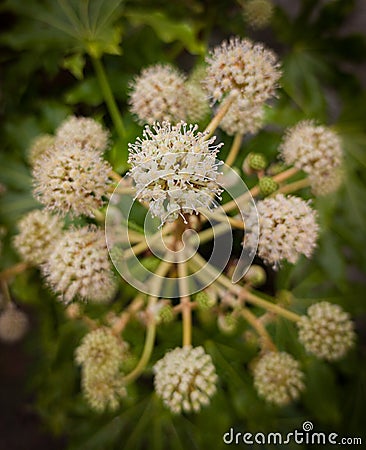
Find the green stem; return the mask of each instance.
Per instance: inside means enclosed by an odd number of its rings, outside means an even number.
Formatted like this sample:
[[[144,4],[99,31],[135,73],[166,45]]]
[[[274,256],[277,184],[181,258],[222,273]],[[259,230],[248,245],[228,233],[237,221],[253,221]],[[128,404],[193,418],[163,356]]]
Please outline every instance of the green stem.
[[[282,307],[276,304],[263,299],[258,296],[247,290],[243,289],[240,295],[249,302],[268,311],[270,311],[287,319],[294,322],[298,322],[301,318],[301,316]]]
[[[93,64],[102,92],[105,101],[119,137],[123,140],[126,134],[126,133],[122,118],[118,108],[111,88],[103,65],[101,59],[91,57]]]
[[[147,324],[147,329],[144,347],[141,357],[134,369],[128,374],[124,377],[124,381],[126,384],[130,383],[136,379],[144,370],[150,359],[154,345],[156,332],[156,322],[154,317],[151,317],[148,326]],[[154,297],[150,297],[149,307],[158,300]]]
[[[178,263],[177,271],[178,269],[180,296],[180,303],[182,312],[183,324],[183,346],[190,346],[192,339],[192,317],[190,297],[188,293],[189,291],[189,287],[187,281],[188,271],[186,262]]]

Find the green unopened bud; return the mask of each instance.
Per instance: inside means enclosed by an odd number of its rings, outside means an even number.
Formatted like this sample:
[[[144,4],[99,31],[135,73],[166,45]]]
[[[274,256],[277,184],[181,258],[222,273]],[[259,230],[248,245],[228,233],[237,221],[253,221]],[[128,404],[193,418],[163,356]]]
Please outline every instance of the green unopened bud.
[[[253,286],[257,287],[262,285],[266,282],[266,278],[267,278],[265,270],[260,266],[256,265],[252,265],[248,270],[244,277],[244,281],[249,283]]]
[[[219,315],[217,323],[220,330],[222,332],[226,334],[230,334],[235,332],[237,325],[237,320],[235,316],[231,313],[227,314]]]
[[[198,308],[203,309],[208,309],[214,306],[217,302],[216,298],[208,294],[207,291],[201,291],[196,294],[195,299],[197,303]]]
[[[252,169],[258,171],[263,170],[267,167],[268,163],[266,157],[261,153],[251,153],[249,156],[249,164]]]
[[[280,162],[272,164],[271,164],[267,171],[268,174],[272,176],[276,175],[285,170],[286,168],[285,164]]]
[[[280,303],[285,306],[290,306],[293,300],[293,295],[290,291],[286,290],[281,290],[277,293],[277,297]]]
[[[260,192],[263,196],[267,196],[270,195],[275,192],[278,188],[278,183],[274,181],[271,177],[262,177],[259,181],[259,186]]]

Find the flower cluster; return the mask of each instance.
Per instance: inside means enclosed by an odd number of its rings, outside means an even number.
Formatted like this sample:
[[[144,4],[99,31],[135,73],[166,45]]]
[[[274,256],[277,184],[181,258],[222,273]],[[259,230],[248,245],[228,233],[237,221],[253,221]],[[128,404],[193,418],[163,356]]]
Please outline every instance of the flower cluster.
[[[63,147],[80,147],[86,150],[90,149],[102,153],[106,150],[109,138],[109,134],[103,127],[103,126],[91,118],[70,116],[57,128],[56,132],[55,145]]]
[[[316,214],[306,202],[298,197],[291,196],[285,197],[281,193],[272,198],[267,198],[257,203],[257,207],[259,218],[260,231],[258,247],[258,255],[267,263],[272,264],[276,267],[282,260],[286,260],[292,263],[296,262],[301,254],[309,258],[312,254],[315,248],[318,234],[318,226],[316,222]],[[247,227],[249,231],[257,222],[256,217],[257,211],[252,210],[246,222]],[[256,234],[249,232],[246,238],[249,247],[255,248],[256,244]]]
[[[338,305],[324,301],[319,303],[314,304],[308,308],[307,315],[302,317],[298,324],[299,330],[299,339],[303,344],[308,352],[313,354],[317,357],[331,361],[337,360],[343,357],[353,345],[355,340],[355,334],[353,324],[348,314]]]
[[[116,373],[119,369],[127,346],[115,336],[109,328],[103,327],[90,332],[85,336],[75,352],[75,360],[80,365],[89,366],[102,377],[105,377]]]
[[[62,232],[63,224],[58,218],[45,211],[39,210],[34,210],[29,213],[20,220],[18,226],[20,233],[14,237],[14,246],[25,262],[34,265],[39,265],[43,263],[48,259],[53,247],[62,236]]]
[[[98,377],[87,369],[83,371],[82,378],[82,387],[84,396],[90,407],[97,412],[102,412],[107,409],[115,410],[119,407],[121,399],[126,396],[127,393],[126,388],[121,377],[110,376],[105,378]]]
[[[264,103],[268,99],[273,96],[278,81],[281,75],[275,54],[260,44],[254,43],[248,39],[232,38],[214,49],[207,58],[207,75],[203,82],[207,91],[212,98],[214,102],[220,102],[229,93],[235,91],[238,95],[238,100],[239,107],[243,109],[252,106]]]
[[[324,126],[317,126],[311,121],[303,121],[288,130],[281,146],[281,154],[286,164],[294,166],[305,171],[308,175],[312,186],[318,194],[326,194],[338,188],[340,181],[339,170],[342,164],[342,148],[340,139],[335,132]]]
[[[182,122],[174,126],[167,122],[150,127],[146,126],[143,134],[144,139],[139,138],[135,143],[129,145],[130,151],[129,162],[131,166],[130,173],[136,184],[136,197],[140,200],[148,203],[152,215],[160,218],[162,222],[176,219],[181,214],[198,212],[199,208],[209,208],[213,203],[213,195],[219,195],[221,190],[216,180],[219,174],[215,157],[221,145],[213,146],[214,138],[207,139],[205,133],[197,132],[197,126],[188,126]]]
[[[239,101],[235,100],[224,117],[220,123],[220,128],[225,131],[229,135],[233,135],[237,133],[244,134],[250,133],[254,134],[263,126],[264,114],[264,110],[262,105],[257,105],[250,107],[244,109],[240,107],[238,102]]]
[[[157,121],[167,121],[176,122],[186,119],[186,114],[185,99],[186,95],[185,86],[185,77],[177,70],[169,65],[155,65],[144,69],[131,85],[130,104],[131,112],[137,116],[141,124],[152,124]]]
[[[185,101],[186,114],[187,120],[194,124],[199,122],[209,115],[210,111],[209,103],[207,97],[207,96],[200,83],[195,81],[188,81],[185,85],[186,96]]]
[[[292,356],[284,352],[271,352],[264,354],[257,363],[254,369],[254,384],[259,396],[263,398],[267,401],[275,404],[281,406],[285,405],[298,398],[301,392],[305,387],[303,380],[304,376],[299,364]]]
[[[116,409],[119,405],[120,398],[126,395],[126,389],[124,385],[120,370],[126,351],[126,344],[113,334],[109,328],[103,327],[89,332],[83,339],[81,343],[75,352],[75,359],[78,364],[82,366],[82,384],[84,395],[91,408],[102,412],[105,408]]]
[[[52,151],[46,154],[33,170],[35,197],[49,210],[64,215],[70,213],[76,216],[83,215],[94,217],[94,211],[102,206],[104,202],[104,198],[110,183],[109,175],[111,170],[110,164],[103,160],[98,151],[88,150],[76,144],[55,147]]]
[[[55,137],[49,134],[43,134],[36,137],[33,141],[28,151],[28,160],[31,166],[33,166],[42,159],[40,158],[48,152],[51,151],[54,145],[55,141]]]
[[[116,285],[109,258],[105,238],[103,231],[94,227],[83,226],[82,228],[65,231],[62,237],[53,248],[53,252],[42,267],[47,282],[54,291],[59,293],[62,300],[67,303],[78,297],[83,300],[89,300],[95,302],[107,302],[114,296],[116,289]]]
[[[20,310],[11,303],[11,304],[2,311],[0,315],[0,339],[6,342],[12,343],[17,341],[21,339],[27,331],[29,326],[29,322],[27,317],[25,313]]]
[[[176,348],[165,354],[165,356],[155,364],[154,369],[155,377],[154,381],[156,393],[173,413],[190,412],[196,412],[200,410],[202,406],[209,404],[210,399],[216,391],[216,386],[217,376],[210,356],[204,352],[203,347],[193,347]]]
[[[244,17],[247,23],[253,28],[263,28],[269,24],[273,15],[274,6],[271,0],[246,0],[243,6]]]

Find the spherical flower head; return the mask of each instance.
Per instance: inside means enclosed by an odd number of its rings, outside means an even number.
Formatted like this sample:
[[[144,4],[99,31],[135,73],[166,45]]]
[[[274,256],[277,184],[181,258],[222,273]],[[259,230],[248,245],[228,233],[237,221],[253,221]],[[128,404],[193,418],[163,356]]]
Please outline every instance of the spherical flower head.
[[[60,294],[60,299],[67,303],[77,297],[85,301],[89,300],[93,302],[106,302],[112,299],[116,290],[116,284],[108,254],[104,233],[103,231],[94,227],[85,226],[79,229],[74,229],[66,231],[63,236],[57,243],[47,261],[42,267],[47,282],[54,291]]]
[[[186,115],[189,122],[193,123],[197,123],[201,121],[207,117],[210,112],[210,108],[206,92],[202,88],[200,83],[190,81],[185,84],[186,94],[185,101]]]
[[[75,352],[75,359],[78,364],[88,368],[90,373],[94,373],[93,377],[98,377],[105,378],[114,374],[119,371],[126,349],[126,344],[115,335],[114,335],[110,329],[106,327],[102,327],[90,332],[82,339],[81,343],[77,348]]]
[[[348,313],[343,310],[339,305],[324,301],[311,305],[308,309],[307,316],[303,316],[298,323],[299,331],[299,339],[302,343],[307,351],[320,358],[330,361],[334,361],[342,358],[354,344],[355,338],[355,334],[353,324]]]
[[[6,342],[12,343],[20,340],[24,336],[27,331],[29,326],[29,322],[26,314],[21,311],[16,307],[12,304],[6,307],[0,315],[0,339]]]
[[[169,220],[175,220],[179,214],[198,212],[198,208],[210,208],[213,204],[212,194],[219,196],[221,190],[217,181],[219,173],[216,158],[220,145],[212,146],[215,137],[208,139],[205,133],[197,132],[197,125],[188,125],[182,122],[174,126],[167,122],[163,122],[152,127],[146,126],[143,134],[144,139],[138,138],[135,144],[130,144],[130,153],[128,161],[131,165],[130,173],[136,184],[137,198],[148,203],[150,207],[151,214],[160,218],[162,222]]]
[[[244,17],[247,23],[253,28],[263,28],[269,24],[271,20],[273,13],[274,8],[271,0],[247,0],[243,6]]]
[[[296,168],[304,170],[307,174],[316,177],[321,177],[332,172],[342,164],[342,151],[341,140],[335,132],[324,126],[317,126],[311,121],[302,121],[288,130],[281,145],[280,149],[283,160],[289,165],[294,165]]]
[[[279,406],[283,406],[288,404],[292,401],[297,399],[305,387],[303,379],[304,375],[300,368],[299,362],[295,360],[292,356],[285,352],[269,352],[262,356],[254,367],[254,384],[259,396],[269,402]]]
[[[316,196],[325,196],[335,192],[339,189],[342,184],[344,180],[344,172],[339,168],[326,173],[321,174],[313,173],[309,175],[309,179],[312,193]]]
[[[260,230],[258,248],[258,254],[266,263],[271,264],[276,268],[282,260],[286,260],[295,264],[301,254],[310,258],[316,246],[316,242],[319,228],[316,219],[316,212],[307,204],[309,203],[298,197],[279,194],[272,198],[267,198],[257,203]],[[251,234],[250,229],[256,226],[257,220],[257,212],[253,209],[250,213],[246,222],[246,226],[249,231],[247,238],[247,245],[255,249],[256,241],[256,233]]]
[[[39,265],[45,262],[49,256],[53,247],[62,236],[62,232],[63,224],[57,216],[52,215],[46,211],[40,210],[34,210],[27,214],[19,221],[18,226],[20,232],[15,237],[13,242],[14,246],[24,261],[32,265]]]
[[[102,153],[106,150],[109,138],[109,134],[103,127],[103,126],[91,118],[83,117],[70,116],[56,129],[56,138],[55,142],[57,146],[73,147],[76,146],[88,151],[90,149]]]
[[[245,108],[252,106],[261,104],[274,95],[276,86],[281,75],[276,55],[261,44],[255,43],[248,39],[241,39],[237,37],[224,42],[213,50],[207,58],[207,76],[204,81],[204,85],[214,102],[220,102],[228,94],[234,91],[239,95],[238,101],[241,108]]]
[[[66,147],[55,147],[55,150],[47,154],[41,163],[36,165],[33,171],[34,181],[34,196],[49,210],[54,211],[62,215],[69,213],[76,216],[83,215],[94,217],[94,211],[102,206],[104,202],[103,198],[107,191],[110,183],[109,175],[111,171],[110,165],[102,159],[98,152],[91,150],[85,151],[84,148],[77,146],[68,146]]]
[[[100,413],[107,409],[114,411],[119,407],[121,398],[125,397],[127,393],[121,375],[115,373],[104,378],[97,376],[95,372],[87,368],[82,370],[82,388],[84,396],[91,409]]]
[[[249,133],[254,134],[262,128],[264,119],[264,110],[262,105],[256,105],[245,108],[241,108],[237,100],[234,100],[233,104],[230,106],[228,111],[220,123],[219,127],[229,135],[234,135],[238,133],[243,134],[243,135]]]
[[[43,134],[38,136],[33,140],[31,145],[28,151],[28,159],[29,163],[33,166],[39,162],[42,158],[48,151],[52,151],[55,141],[55,137],[49,134]]]
[[[203,347],[194,347],[186,346],[182,348],[177,348],[165,354],[165,356],[155,364],[154,369],[155,376],[154,381],[156,393],[162,400],[165,405],[173,413],[178,414],[183,411],[188,412],[198,412],[202,406],[209,404],[211,398],[216,391],[216,385],[217,377],[211,357],[205,353]]]
[[[131,85],[131,92],[129,101],[131,112],[137,116],[141,124],[152,124],[157,121],[167,121],[176,122],[186,119],[185,100],[186,95],[185,86],[185,78],[180,72],[170,65],[162,65],[158,64],[144,69]]]

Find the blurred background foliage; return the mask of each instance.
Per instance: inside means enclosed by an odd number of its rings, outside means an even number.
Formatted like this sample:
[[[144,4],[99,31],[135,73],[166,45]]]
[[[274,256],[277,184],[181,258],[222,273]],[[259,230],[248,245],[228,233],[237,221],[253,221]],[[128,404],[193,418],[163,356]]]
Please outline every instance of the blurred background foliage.
[[[106,156],[120,174],[127,169],[127,144],[142,132],[127,110],[128,82],[145,66],[159,62],[172,62],[187,72],[203,61],[208,48],[233,35],[247,36],[260,41],[277,51],[283,63],[283,76],[277,100],[267,112],[267,126],[259,133],[246,139],[245,150],[236,163],[239,168],[248,151],[261,151],[273,160],[284,129],[305,118],[333,125],[342,136],[345,154],[345,184],[336,194],[315,200],[322,228],[318,249],[312,261],[301,260],[296,266],[284,265],[277,274],[267,268],[269,280],[263,290],[271,294],[280,290],[286,302],[289,298],[295,311],[302,312],[315,300],[325,298],[339,303],[354,316],[359,336],[357,348],[343,361],[331,365],[307,356],[297,341],[293,325],[280,319],[271,325],[276,345],[301,360],[308,380],[307,389],[299,403],[282,409],[269,406],[256,396],[247,369],[258,349],[250,340],[243,343],[241,336],[248,326],[241,322],[234,333],[226,335],[219,332],[214,318],[208,313],[197,317],[193,340],[196,345],[203,344],[212,356],[220,378],[219,390],[211,405],[198,415],[175,417],[165,410],[153,393],[151,372],[129,389],[129,395],[118,413],[98,415],[91,412],[81,397],[79,373],[73,362],[73,352],[87,328],[65,318],[64,309],[42,285],[38,271],[32,270],[17,276],[11,286],[13,298],[31,314],[33,327],[24,344],[30,360],[23,378],[31,410],[37,413],[50,432],[60,437],[60,448],[82,450],[222,448],[222,435],[232,426],[237,431],[294,431],[305,420],[314,421],[316,431],[336,432],[344,436],[365,436],[366,328],[365,302],[366,242],[365,235],[366,199],[366,38],[356,26],[362,18],[366,30],[365,2],[352,0],[277,0],[271,24],[262,30],[255,30],[243,19],[242,2],[219,0],[160,1],[156,0],[5,0],[0,4],[1,22],[0,126],[1,130],[0,182],[7,188],[0,198],[1,220],[6,229],[0,266],[0,271],[19,260],[10,243],[20,216],[37,205],[31,194],[31,180],[27,152],[32,139],[41,133],[51,133],[68,114],[92,116],[103,121],[113,132],[113,145]],[[92,64],[99,59],[103,60],[107,76],[122,114],[126,130],[125,136],[118,135],[108,113]],[[181,326],[174,324],[160,326],[153,361],[162,356],[165,350],[180,345]],[[143,328],[135,325],[126,330],[137,356],[143,345]],[[122,284],[119,297],[111,308],[119,312],[133,295],[133,289]],[[91,317],[99,317],[105,309],[89,305],[85,309]],[[9,407],[12,414],[18,414],[18,406]],[[256,181],[250,177],[246,179],[249,186]],[[302,193],[305,198],[310,194],[305,189]],[[229,142],[222,133],[219,139]]]

